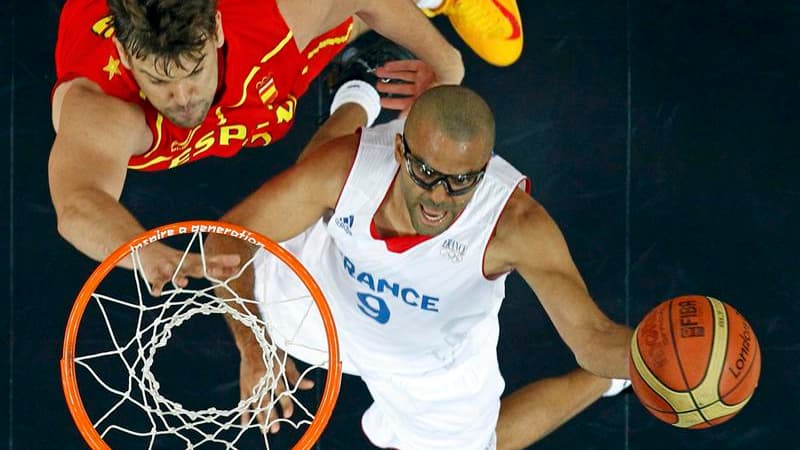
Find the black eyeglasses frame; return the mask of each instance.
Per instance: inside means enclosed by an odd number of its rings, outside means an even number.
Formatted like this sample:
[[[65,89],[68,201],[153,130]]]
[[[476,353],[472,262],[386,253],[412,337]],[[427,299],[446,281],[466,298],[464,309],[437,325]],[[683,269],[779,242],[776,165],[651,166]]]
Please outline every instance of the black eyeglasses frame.
[[[452,175],[442,173],[431,168],[423,161],[411,153],[405,135],[401,134],[403,146],[403,153],[406,169],[412,181],[420,187],[427,190],[433,190],[437,185],[442,184],[448,195],[453,196],[465,195],[476,187],[480,182],[485,174],[488,164],[488,162],[478,171],[468,173]],[[463,178],[464,177],[475,177],[475,181],[468,186],[456,189],[452,188],[451,179]],[[431,177],[435,177],[432,181],[427,182],[419,178],[414,172],[411,166],[412,162],[418,165],[426,174],[429,173]]]

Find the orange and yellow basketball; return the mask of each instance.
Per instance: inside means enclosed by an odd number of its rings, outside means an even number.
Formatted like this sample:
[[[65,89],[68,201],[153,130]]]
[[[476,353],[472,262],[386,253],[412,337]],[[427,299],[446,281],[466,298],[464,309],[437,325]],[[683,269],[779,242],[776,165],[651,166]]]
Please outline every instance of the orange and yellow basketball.
[[[758,383],[761,361],[760,349],[754,332],[743,316],[728,304],[710,297],[693,295],[679,297],[663,302],[648,313],[639,324],[632,339],[629,370],[635,394],[648,411],[661,420],[677,427],[698,429],[705,428],[727,421],[740,411],[751,398]]]

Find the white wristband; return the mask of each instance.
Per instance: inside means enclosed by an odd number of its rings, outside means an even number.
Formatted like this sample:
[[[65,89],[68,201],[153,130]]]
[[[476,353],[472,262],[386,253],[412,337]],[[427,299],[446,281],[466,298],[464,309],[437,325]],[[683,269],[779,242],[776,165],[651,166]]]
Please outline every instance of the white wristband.
[[[332,115],[337,108],[346,103],[355,103],[361,106],[365,111],[367,115],[367,127],[371,126],[377,118],[381,111],[380,96],[376,89],[368,83],[360,80],[350,80],[339,87],[335,94],[331,103],[330,114]]]
[[[418,8],[420,8],[431,9],[431,10],[439,8],[443,2],[443,0],[416,0],[416,4]]]
[[[610,397],[614,396],[618,394],[631,385],[631,381],[627,379],[611,379],[611,384],[609,388],[602,394],[602,397]]]

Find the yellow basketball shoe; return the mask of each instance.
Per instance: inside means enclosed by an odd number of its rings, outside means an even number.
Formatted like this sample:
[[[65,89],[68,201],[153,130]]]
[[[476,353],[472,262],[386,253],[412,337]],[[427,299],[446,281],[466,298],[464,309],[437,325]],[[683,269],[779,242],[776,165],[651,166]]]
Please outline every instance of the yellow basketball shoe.
[[[442,5],[435,9],[422,9],[429,18],[441,14],[446,15],[459,36],[482,58],[491,64],[498,66],[508,66],[515,62],[521,55],[523,44],[523,33],[521,19],[516,0],[443,0]]]

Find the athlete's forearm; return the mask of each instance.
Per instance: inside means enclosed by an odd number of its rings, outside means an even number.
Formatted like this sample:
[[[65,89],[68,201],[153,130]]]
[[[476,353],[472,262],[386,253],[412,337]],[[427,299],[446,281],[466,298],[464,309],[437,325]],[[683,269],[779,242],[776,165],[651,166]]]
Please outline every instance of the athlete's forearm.
[[[629,327],[614,322],[603,313],[589,295],[582,280],[571,271],[555,271],[542,275],[532,275],[528,272],[521,271],[526,278],[532,286],[536,286],[534,291],[553,322],[561,337],[571,350],[580,366],[593,374],[608,378],[628,378],[627,369],[627,357],[632,331]]]
[[[593,330],[587,341],[591,344],[586,346],[580,355],[576,354],[580,366],[597,375],[609,378],[629,378],[628,367],[628,355],[633,331],[629,327],[611,322],[609,326],[601,330]]]
[[[118,248],[145,230],[126,208],[109,194],[97,189],[87,189],[70,193],[69,198],[56,204],[58,233],[84,254],[97,261],[101,261]],[[126,268],[132,268],[130,259],[126,258],[120,265]]]
[[[252,329],[245,325],[230,314],[226,314],[225,319],[232,334],[237,347],[242,355],[251,354],[261,354],[262,352],[260,345],[254,334]],[[241,304],[231,302],[230,305],[246,316],[251,315],[257,316],[260,314],[254,304],[249,303]],[[217,292],[218,297],[224,294]],[[265,338],[269,339],[268,334]]]
[[[460,84],[464,75],[464,67],[460,52],[450,44],[445,39],[411,1],[394,1],[372,0],[366,2],[363,9],[358,12],[358,16],[375,31],[405,47],[419,58],[429,64],[436,74],[436,84]]]
[[[211,234],[206,238],[205,251],[209,257],[225,254],[238,254],[242,264],[246,264],[252,258],[255,247],[239,239],[215,234]],[[226,299],[238,297],[247,300],[255,300],[254,290],[255,280],[253,264],[249,264],[240,276],[229,281],[226,288],[218,288],[214,291],[219,298]],[[251,329],[229,314],[225,314],[225,319],[230,329],[238,348],[242,354],[254,350],[260,353],[259,345]],[[228,304],[241,313],[258,317],[260,314],[257,307],[253,302],[229,302]]]

